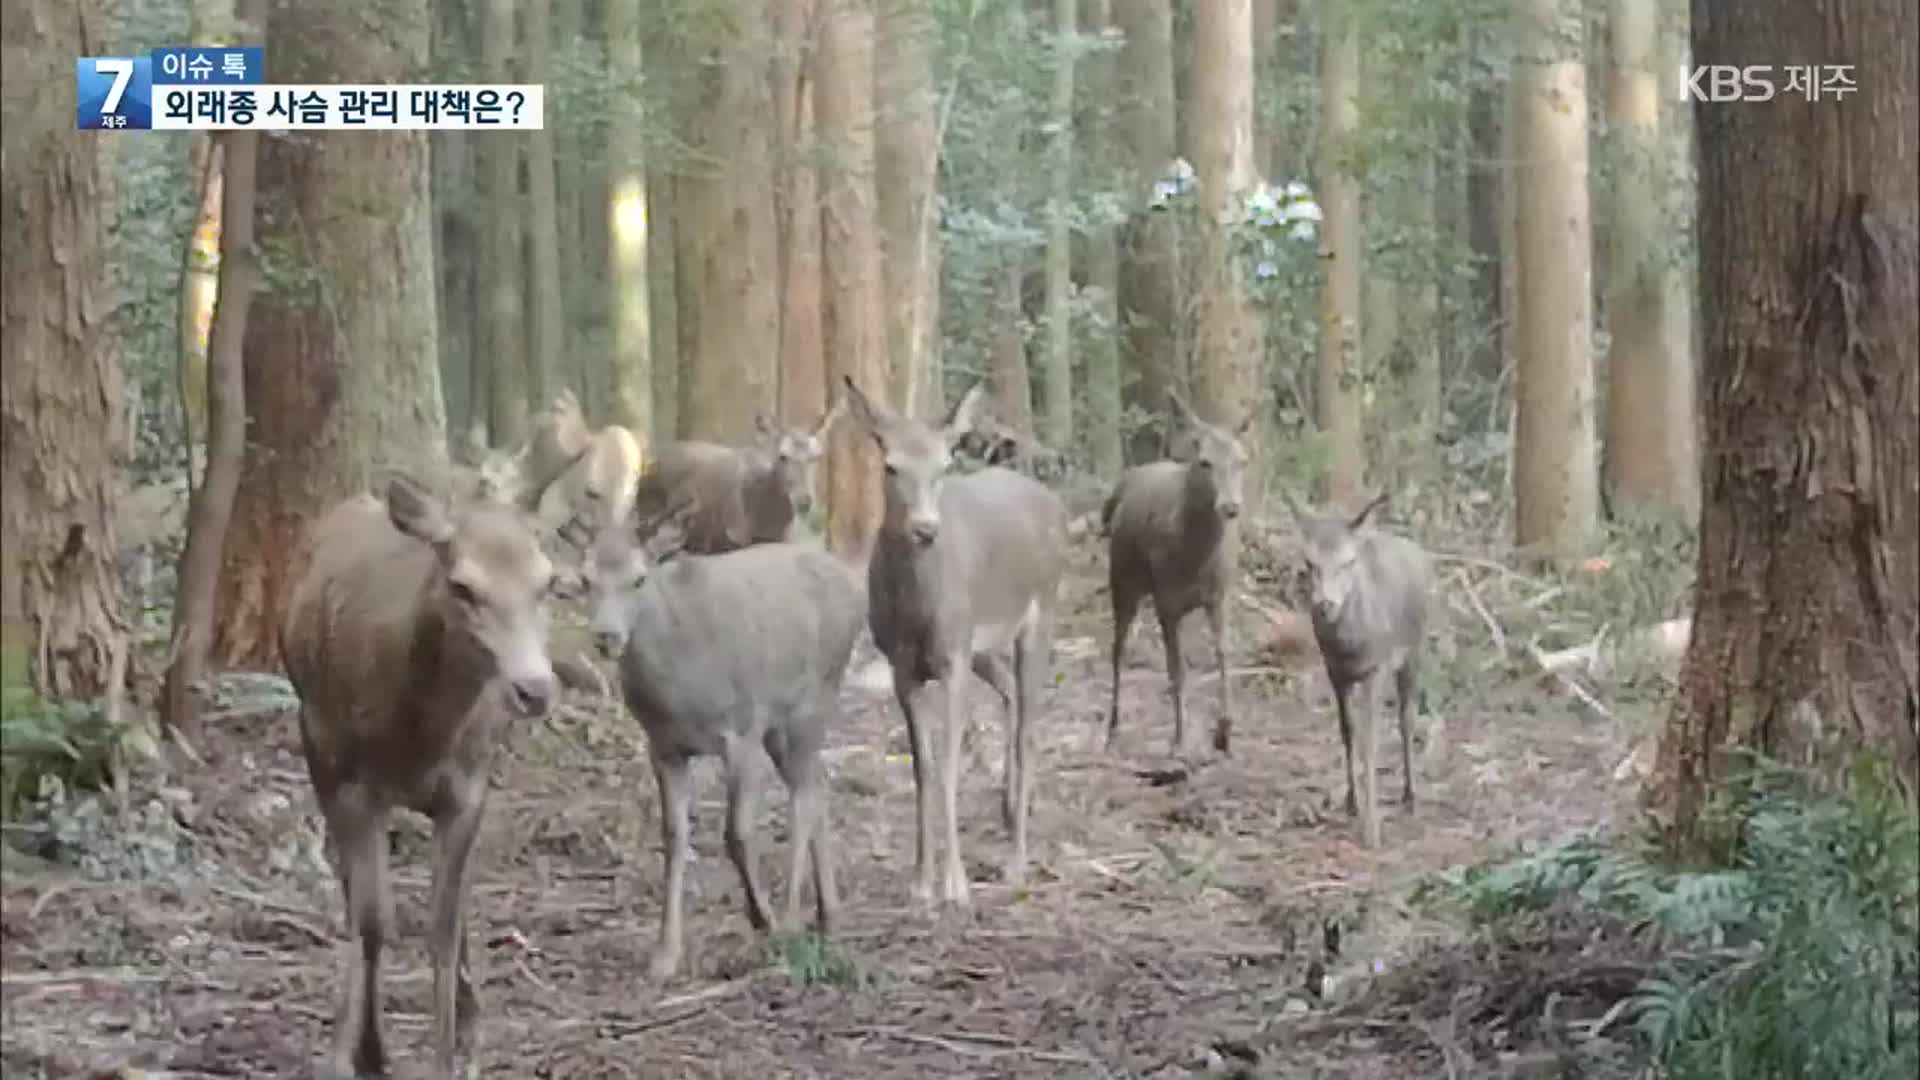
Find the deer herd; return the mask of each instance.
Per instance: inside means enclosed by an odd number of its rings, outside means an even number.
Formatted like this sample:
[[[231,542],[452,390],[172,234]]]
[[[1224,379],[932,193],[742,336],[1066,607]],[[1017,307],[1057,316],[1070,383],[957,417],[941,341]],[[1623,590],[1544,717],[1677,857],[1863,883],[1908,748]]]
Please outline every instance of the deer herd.
[[[763,420],[750,448],[686,441],[655,447],[644,463],[639,439],[618,425],[590,428],[570,393],[555,401],[538,436],[514,456],[479,456],[444,492],[405,475],[332,508],[310,527],[282,625],[283,664],[298,695],[300,740],[344,895],[350,950],[325,1074],[344,1077],[384,1072],[379,966],[391,919],[386,821],[395,807],[423,813],[434,826],[428,927],[435,1075],[450,1078],[472,1046],[478,1008],[468,965],[463,902],[494,749],[510,724],[546,714],[559,693],[547,627],[549,600],[585,596],[595,650],[617,665],[625,704],[643,730],[659,793],[666,881],[652,976],[664,979],[680,969],[693,759],[718,758],[727,784],[725,848],[740,877],[748,921],[761,932],[774,926],[753,847],[755,756],[765,751],[790,794],[790,854],[784,920],[797,922],[809,879],[821,932],[833,921],[837,899],[822,746],[842,713],[842,683],[863,632],[886,662],[911,745],[916,827],[912,895],[925,903],[969,904],[969,879],[959,846],[958,799],[969,673],[988,685],[1007,712],[1001,810],[1012,848],[1004,880],[1019,885],[1027,869],[1034,747],[1070,539],[1067,505],[1029,466],[1035,451],[979,415],[983,388],[976,384],[938,428],[891,410],[848,379],[832,408],[808,429],[780,430]],[[1236,430],[1210,424],[1176,393],[1173,459],[1134,466],[1119,478],[1099,515],[1109,546],[1112,684],[1105,739],[1110,749],[1119,731],[1123,653],[1142,601],[1150,601],[1166,654],[1176,754],[1186,751],[1185,663],[1178,629],[1197,610],[1211,630],[1219,707],[1211,745],[1229,754],[1235,714],[1226,641],[1248,455]],[[1347,805],[1367,846],[1381,843],[1375,796],[1375,704],[1390,681],[1397,703],[1406,803],[1414,800],[1409,745],[1431,568],[1418,545],[1367,526],[1384,497],[1355,515],[1323,515],[1289,502],[1304,545],[1313,627],[1334,693],[1347,765]],[[814,475],[829,428],[851,419],[878,449],[884,506],[864,575],[795,530],[814,506]]]

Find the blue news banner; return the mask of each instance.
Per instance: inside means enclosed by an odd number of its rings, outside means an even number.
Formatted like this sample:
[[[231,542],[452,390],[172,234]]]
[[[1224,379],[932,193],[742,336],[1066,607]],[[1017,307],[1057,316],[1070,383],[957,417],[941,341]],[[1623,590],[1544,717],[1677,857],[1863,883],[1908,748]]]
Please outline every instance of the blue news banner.
[[[264,49],[256,47],[170,47],[153,49],[148,56],[118,57],[83,57],[76,59],[76,92],[78,128],[84,130],[151,130],[156,87],[206,87],[256,85],[264,84]]]

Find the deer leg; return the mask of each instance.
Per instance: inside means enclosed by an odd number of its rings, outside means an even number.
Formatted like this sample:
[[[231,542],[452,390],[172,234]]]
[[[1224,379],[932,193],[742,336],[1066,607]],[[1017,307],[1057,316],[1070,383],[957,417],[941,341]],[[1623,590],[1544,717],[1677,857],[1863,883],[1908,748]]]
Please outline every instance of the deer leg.
[[[1381,827],[1377,794],[1378,783],[1377,766],[1377,705],[1381,692],[1382,675],[1376,672],[1361,682],[1361,702],[1357,719],[1359,751],[1356,769],[1360,783],[1360,818],[1363,845],[1369,848],[1379,848],[1381,841]]]
[[[917,713],[913,699],[919,687],[910,683],[902,673],[902,665],[898,663],[893,666],[895,695],[905,719],[909,734],[911,763],[915,785],[916,839],[914,876],[910,889],[913,899],[930,903],[934,892],[933,871],[931,854],[934,844],[934,824],[931,812],[932,783],[929,734],[925,729],[924,718]]]
[[[471,1042],[473,1015],[471,1002],[464,1018],[459,1007],[463,985],[470,1000],[473,992],[462,971],[464,930],[461,908],[474,843],[485,806],[484,773],[475,783],[451,785],[451,793],[435,808],[433,872],[430,900],[429,950],[432,958],[436,1071],[443,1080],[451,1080],[456,1075],[455,1046]]]
[[[343,786],[321,794],[326,828],[336,848],[337,870],[343,889],[350,943],[346,976],[338,1008],[329,1067],[334,1076],[385,1075],[386,1060],[381,1029],[380,965],[388,919],[386,811],[369,806],[368,794],[356,786]]]
[[[724,770],[726,774],[728,815],[725,830],[725,842],[729,857],[739,873],[744,891],[747,918],[755,930],[764,933],[771,929],[771,921],[758,873],[757,860],[751,843],[755,792],[751,779],[745,749],[738,740],[729,739],[724,750]]]
[[[946,693],[945,754],[941,762],[942,770],[946,854],[945,865],[944,898],[951,905],[965,907],[970,903],[969,883],[960,848],[957,823],[958,811],[958,792],[961,772],[960,739],[966,714],[965,690],[967,683],[964,674],[968,657],[964,654],[957,654],[949,658],[943,683]]]
[[[1234,720],[1232,684],[1227,667],[1227,632],[1224,601],[1208,606],[1206,613],[1213,641],[1218,675],[1220,713],[1216,722],[1213,740],[1214,750],[1223,755],[1230,754],[1230,739]]]
[[[823,934],[829,927],[833,906],[831,870],[827,863],[825,788],[818,765],[818,739],[800,734],[801,724],[791,723],[786,730],[770,730],[766,746],[790,794],[790,840],[791,850],[787,902],[784,921],[789,928],[798,927],[803,896],[804,870],[811,859],[816,902],[818,927]],[[816,725],[814,730],[824,730],[824,725]]]
[[[982,652],[973,654],[972,670],[995,691],[1002,701],[1006,719],[1003,729],[1004,737],[1002,810],[1003,822],[1010,832],[1014,829],[1014,786],[1017,776],[1016,748],[1014,739],[1016,683],[1014,671],[997,654]]]
[[[1345,760],[1346,790],[1345,808],[1350,817],[1358,814],[1358,808],[1356,799],[1351,716],[1353,686],[1335,683],[1334,691],[1337,710],[1338,724]]]
[[[1395,671],[1397,716],[1403,762],[1403,804],[1410,808],[1415,805],[1415,798],[1411,757],[1411,732],[1418,696],[1419,669],[1417,660],[1409,658]]]
[[[688,761],[680,758],[668,759],[655,755],[653,763],[659,789],[665,875],[662,919],[656,949],[650,963],[650,972],[655,980],[663,980],[677,971],[682,951],[682,902],[685,872],[689,851],[690,770]]]
[[[1014,849],[1006,880],[1017,886],[1024,883],[1028,853],[1027,821],[1031,795],[1031,723],[1037,706],[1051,645],[1047,621],[1044,615],[1024,629],[1016,641],[1014,656],[1015,701],[1011,712],[1009,797],[1013,803],[1011,828]]]
[[[1104,749],[1111,751],[1117,734],[1120,712],[1121,673],[1126,645],[1138,612],[1139,598],[1128,591],[1112,587],[1113,607],[1113,639],[1111,647],[1111,659],[1112,677],[1109,716]]]
[[[1179,633],[1179,617],[1162,613],[1158,616],[1165,654],[1174,725],[1170,754],[1178,756],[1185,747],[1184,663]]]

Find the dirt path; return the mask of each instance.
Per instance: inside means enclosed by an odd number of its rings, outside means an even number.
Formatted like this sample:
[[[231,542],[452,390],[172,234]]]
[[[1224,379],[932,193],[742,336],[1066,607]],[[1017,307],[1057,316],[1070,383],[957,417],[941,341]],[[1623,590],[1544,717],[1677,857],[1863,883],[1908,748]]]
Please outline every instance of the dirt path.
[[[1007,848],[997,811],[999,729],[980,687],[981,744],[963,796],[963,836],[976,885],[971,914],[933,919],[908,902],[914,804],[901,727],[887,695],[850,685],[847,722],[830,740],[843,919],[829,946],[803,937],[769,944],[750,936],[720,839],[721,789],[710,766],[699,771],[685,969],[662,988],[644,978],[658,913],[660,869],[655,791],[633,723],[606,703],[571,701],[554,722],[518,732],[500,764],[469,909],[482,985],[482,1075],[509,1077],[1135,1077],[1192,1075],[1216,1040],[1250,1034],[1279,1014],[1309,1007],[1309,971],[1350,981],[1432,932],[1391,898],[1419,875],[1607,816],[1622,737],[1555,704],[1533,711],[1523,687],[1447,717],[1440,745],[1417,749],[1418,813],[1388,807],[1383,850],[1365,852],[1333,799],[1342,793],[1340,748],[1330,716],[1302,701],[1307,679],[1248,678],[1233,759],[1200,765],[1183,780],[1156,784],[1170,731],[1158,642],[1136,636],[1119,753],[1099,752],[1104,696],[1104,600],[1086,573],[1074,581],[1060,643],[1061,680],[1040,726],[1031,883],[1018,895],[997,880]],[[279,716],[219,726],[207,763],[152,798],[148,816],[181,820],[172,848],[83,873],[10,871],[4,906],[4,1062],[9,1076],[70,1076],[127,1064],[174,1076],[302,1077],[329,1029],[340,903],[321,854],[291,719]],[[388,970],[389,1042],[404,1077],[428,1060],[424,827],[410,821],[396,834],[395,861],[400,943]],[[1408,1076],[1386,1049],[1327,1060],[1282,1049],[1270,1055],[1260,1076]],[[759,847],[775,897],[784,886],[784,802],[770,772]],[[1210,682],[1194,689],[1197,746],[1215,714]],[[1398,755],[1384,752],[1383,792],[1398,791]]]

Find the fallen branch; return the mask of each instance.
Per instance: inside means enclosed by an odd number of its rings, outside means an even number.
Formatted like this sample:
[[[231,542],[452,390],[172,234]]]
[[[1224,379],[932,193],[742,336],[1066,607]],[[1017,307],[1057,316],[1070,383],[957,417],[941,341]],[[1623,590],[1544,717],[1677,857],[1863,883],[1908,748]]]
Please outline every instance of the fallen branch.
[[[1613,714],[1594,696],[1563,670],[1556,670],[1548,666],[1547,658],[1535,644],[1529,642],[1526,647],[1528,652],[1544,673],[1551,676],[1572,695],[1603,718],[1610,721],[1614,719]]]

